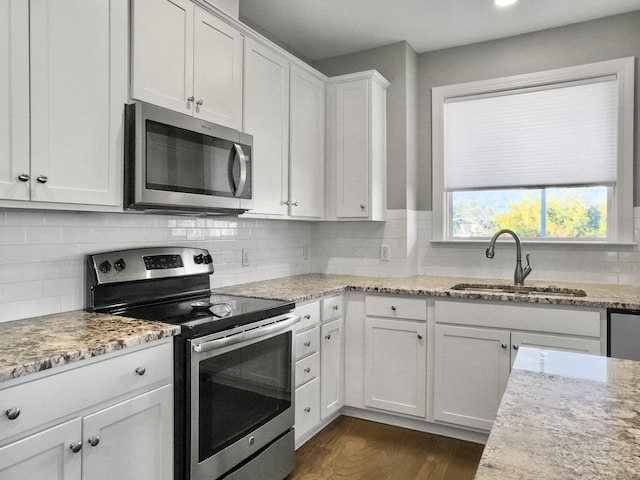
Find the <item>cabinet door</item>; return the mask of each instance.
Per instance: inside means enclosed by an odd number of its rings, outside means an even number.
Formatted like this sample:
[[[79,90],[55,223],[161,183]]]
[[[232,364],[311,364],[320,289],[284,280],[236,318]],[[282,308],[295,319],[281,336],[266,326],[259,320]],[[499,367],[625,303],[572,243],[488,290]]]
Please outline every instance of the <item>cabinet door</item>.
[[[311,217],[320,218],[324,216],[324,171],[325,155],[324,151],[325,139],[325,82],[321,79],[294,65],[291,69],[290,122],[290,169],[289,190],[290,212],[291,216]]]
[[[168,385],[99,411],[83,419],[83,466],[84,478],[95,480],[171,480],[173,476],[173,405],[172,385]]]
[[[434,416],[436,420],[486,430],[490,430],[506,385],[510,369],[510,335],[509,331],[435,325],[434,390]]]
[[[29,175],[30,170],[29,161],[29,6],[26,0],[7,0],[0,3],[0,198],[15,200],[29,200],[29,180],[21,181],[17,178],[21,175]]]
[[[323,419],[340,409],[344,403],[344,365],[343,332],[344,320],[341,318],[322,325],[321,330],[321,418]]]
[[[31,201],[37,201],[107,205],[121,204],[122,174],[122,114],[126,97],[127,0],[109,0],[98,2],[88,2],[84,0],[32,0],[30,4],[31,142]]]
[[[35,479],[58,480],[81,480],[81,461],[82,455],[80,451],[74,453],[70,447],[72,443],[81,442],[81,419],[78,418],[38,433],[24,439],[0,448],[0,480],[20,480]]]
[[[518,349],[522,346],[579,353],[583,353],[597,355],[601,355],[601,346],[599,340],[591,339],[585,339],[570,337],[565,337],[554,335],[515,332],[511,334],[511,366],[515,361]]]
[[[351,82],[338,84],[336,90],[336,172],[337,187],[336,212],[336,217],[358,217],[367,218],[369,214],[369,173],[370,103],[369,84],[365,79]]]
[[[150,103],[184,113],[191,114],[195,103],[187,100],[193,95],[193,44],[194,6],[190,0],[136,0],[131,3],[132,7],[131,56],[131,98]]]
[[[217,17],[199,8],[195,8],[194,17],[194,53],[193,94],[195,98],[195,116],[219,124],[240,130],[242,126],[242,96],[243,38],[239,31],[224,22]]]
[[[365,321],[365,405],[394,412],[424,417],[426,409],[426,323],[410,322],[391,319],[371,318],[367,317]]]
[[[252,213],[275,215],[286,215],[288,211],[286,203],[288,199],[289,156],[289,63],[284,57],[251,39],[247,38],[245,48],[244,131],[253,136],[253,196],[254,206]]]

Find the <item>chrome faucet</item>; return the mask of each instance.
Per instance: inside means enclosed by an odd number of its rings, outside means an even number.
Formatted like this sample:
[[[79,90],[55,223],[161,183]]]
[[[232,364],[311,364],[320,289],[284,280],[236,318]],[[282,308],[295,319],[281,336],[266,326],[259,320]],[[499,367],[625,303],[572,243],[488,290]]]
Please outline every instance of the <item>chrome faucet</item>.
[[[495,252],[495,244],[499,236],[503,234],[509,234],[514,238],[516,245],[516,265],[514,275],[514,285],[523,285],[525,278],[531,273],[532,269],[529,262],[530,252],[526,253],[527,266],[523,269],[521,259],[521,242],[519,236],[513,231],[509,229],[502,229],[494,234],[492,238],[489,246],[486,250],[486,257],[490,259],[494,258]]]

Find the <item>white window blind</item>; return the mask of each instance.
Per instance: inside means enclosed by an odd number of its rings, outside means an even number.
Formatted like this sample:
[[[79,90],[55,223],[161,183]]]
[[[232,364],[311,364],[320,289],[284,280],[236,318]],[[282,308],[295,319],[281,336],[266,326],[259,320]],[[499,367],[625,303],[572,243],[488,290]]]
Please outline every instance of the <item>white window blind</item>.
[[[445,171],[444,186],[446,191],[492,188],[587,185],[615,185],[616,179],[618,124],[618,83],[615,76],[608,76],[586,82],[549,85],[533,90],[500,92],[492,94],[446,99],[444,106],[444,145]]]

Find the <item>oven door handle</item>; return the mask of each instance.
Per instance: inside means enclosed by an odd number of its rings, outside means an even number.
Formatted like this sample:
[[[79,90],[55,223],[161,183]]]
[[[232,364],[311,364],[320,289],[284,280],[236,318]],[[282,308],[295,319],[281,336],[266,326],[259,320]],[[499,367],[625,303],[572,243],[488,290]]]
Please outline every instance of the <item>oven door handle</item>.
[[[300,318],[297,314],[284,320],[251,330],[241,332],[234,335],[198,344],[193,344],[192,349],[198,353],[205,353],[215,349],[237,344],[257,338],[275,333],[286,329],[298,322]]]

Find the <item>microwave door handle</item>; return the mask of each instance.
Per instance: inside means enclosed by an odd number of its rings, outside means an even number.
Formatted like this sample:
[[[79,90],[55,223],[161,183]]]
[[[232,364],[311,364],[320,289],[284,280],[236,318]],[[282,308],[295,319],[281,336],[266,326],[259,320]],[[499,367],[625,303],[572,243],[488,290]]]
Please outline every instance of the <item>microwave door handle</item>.
[[[247,178],[247,158],[242,149],[241,145],[237,143],[234,143],[234,147],[236,154],[239,159],[240,163],[240,178],[234,192],[234,197],[239,197],[244,191]]]

